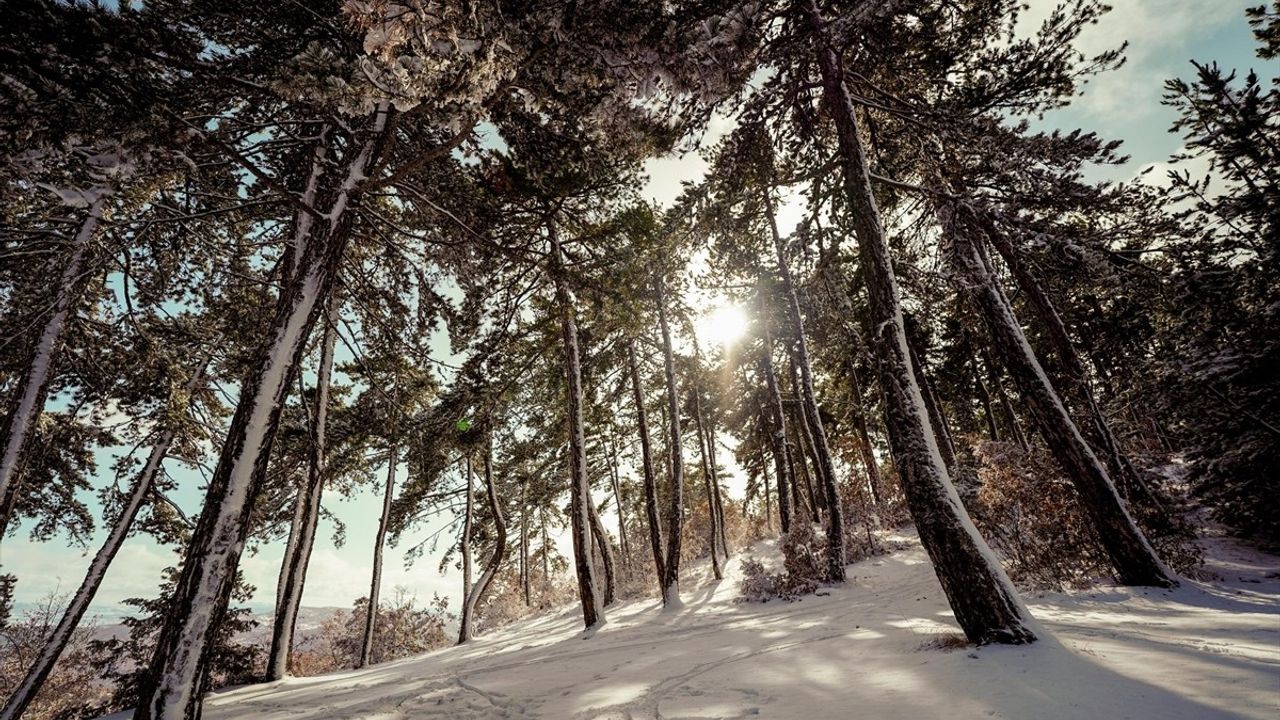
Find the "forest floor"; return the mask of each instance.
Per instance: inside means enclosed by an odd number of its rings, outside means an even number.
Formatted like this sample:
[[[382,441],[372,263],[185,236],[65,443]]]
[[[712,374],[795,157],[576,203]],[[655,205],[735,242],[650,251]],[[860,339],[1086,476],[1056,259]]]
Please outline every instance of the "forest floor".
[[[584,638],[576,608],[537,618],[496,631],[469,644],[362,670],[235,689],[211,696],[205,704],[204,718],[399,720],[403,718],[844,718],[893,719],[946,718],[1207,720],[1213,718],[1278,718],[1280,709],[1280,560],[1226,539],[1207,540],[1207,570],[1218,579],[1186,582],[1173,592],[1100,586],[1081,592],[1027,595],[1027,603],[1042,626],[1042,641],[1028,647],[967,647],[962,642],[925,554],[913,536],[899,536],[901,550],[851,565],[848,584],[796,602],[737,603],[740,564],[735,556],[722,582],[685,583],[684,608],[665,613],[651,600],[633,601],[611,609],[607,626]],[[762,559],[778,553],[772,542],[753,548]]]

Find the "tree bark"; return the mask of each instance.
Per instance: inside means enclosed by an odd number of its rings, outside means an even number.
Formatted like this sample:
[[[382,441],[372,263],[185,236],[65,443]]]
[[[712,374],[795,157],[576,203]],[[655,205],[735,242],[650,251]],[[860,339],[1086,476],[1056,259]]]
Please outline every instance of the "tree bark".
[[[471,614],[472,606],[470,600],[473,589],[472,580],[472,562],[470,540],[471,542],[474,513],[473,470],[469,453],[465,459],[464,523],[459,544],[460,561],[462,570],[463,602],[460,614],[459,635],[456,644],[460,645],[470,639],[472,619]]]
[[[1029,443],[1018,418],[997,368],[987,349],[983,348],[982,352],[984,364],[986,365],[990,381],[996,392],[1007,427],[1024,453],[1029,451]]]
[[[1062,365],[1067,394],[1087,421],[1080,427],[1091,446],[1105,458],[1109,471],[1117,481],[1118,488],[1128,499],[1154,509],[1161,509],[1162,503],[1125,455],[1100,408],[1090,384],[1088,372],[1052,300],[1007,237],[991,219],[980,213],[978,219],[990,244],[997,250],[1043,329]]]
[[[763,291],[763,282],[757,285],[757,301],[759,321],[762,328],[763,351],[761,357],[761,364],[769,397],[769,411],[772,416],[771,441],[771,451],[774,459],[781,531],[784,536],[789,532],[791,525],[791,494],[795,479],[790,473],[786,416],[772,359],[772,339],[765,310]]]
[[[614,558],[611,545],[593,501],[588,498],[588,507],[591,533],[595,547],[599,550],[604,571],[605,581],[603,604],[607,608],[615,602],[617,584]]]
[[[529,513],[528,496],[528,488],[529,478],[525,477],[522,481],[521,488],[521,514],[520,537],[520,578],[524,603],[527,608],[532,606],[531,597],[531,583],[529,561],[529,538],[528,517]]]
[[[398,461],[398,445],[393,442],[389,449],[389,456],[382,511],[375,540],[372,564],[372,575],[361,652],[357,667],[362,668],[371,663],[379,599],[383,552],[390,516],[394,491],[396,465]]]
[[[663,589],[662,593],[664,606],[673,608],[681,605],[679,594],[679,576],[684,507],[683,498],[684,472],[677,383],[675,374],[671,338],[666,309],[666,298],[663,278],[659,277],[656,283],[656,295],[663,347],[669,420],[670,481],[671,485],[667,522],[668,543],[664,565]]]
[[[618,515],[619,537],[622,557],[621,564],[623,568],[629,568],[631,551],[626,525],[624,505],[621,488],[621,483],[618,468],[616,448],[612,442],[602,444],[608,455],[606,462],[608,466],[613,493],[615,506]]]
[[[721,552],[727,562],[730,554],[728,547],[723,506],[722,491],[718,478],[718,469],[715,449],[716,443],[716,436],[713,418],[706,423],[706,439],[712,489],[714,490],[714,498]]]
[[[485,596],[505,557],[507,537],[506,523],[496,489],[492,473],[492,446],[486,448],[483,466],[484,479],[489,508],[495,524],[494,551],[481,577],[475,585],[471,586],[464,601],[463,617],[465,630],[460,630],[459,644],[468,641],[473,634],[474,617],[479,603]]]
[[[1004,366],[1014,380],[1052,454],[1075,486],[1121,583],[1129,585],[1176,586],[1176,581],[1152,548],[1125,508],[1108,473],[1087,443],[1070,417],[1027,340],[975,239],[981,229],[969,208],[963,205],[946,210],[944,226],[949,244],[948,256],[959,280],[982,315]]]
[[[0,711],[0,720],[18,720],[38,693],[59,659],[76,628],[91,604],[113,560],[126,539],[141,508],[152,491],[155,479],[162,470],[162,465],[176,436],[176,431],[170,427],[159,434],[106,540],[94,557],[77,591],[70,599],[59,621],[47,638],[41,651],[18,686]],[[185,387],[183,397],[189,399],[204,381],[207,358],[195,371]]]
[[[698,437],[699,456],[704,482],[704,487],[707,501],[709,525],[709,544],[713,575],[716,580],[723,579],[723,573],[720,566],[719,547],[719,519],[717,513],[709,461],[702,415],[701,394],[696,382],[693,389],[695,430]]]
[[[898,286],[871,186],[867,162],[841,60],[826,37],[826,28],[815,2],[808,0],[802,6],[808,18],[821,75],[826,108],[834,120],[849,217],[857,240],[868,294],[873,347],[879,357],[887,423],[910,511],[959,624],[973,643],[1027,643],[1036,639],[1028,624],[1029,615],[995,558],[967,516],[941,460],[913,374],[907,346]]]
[[[629,341],[627,346],[628,362],[634,401],[636,406],[638,431],[640,438],[645,511],[659,590],[665,588],[665,562],[662,546],[662,530],[659,519],[658,510],[657,485],[652,456],[652,450],[648,423],[637,360],[633,341]]]
[[[16,505],[20,481],[20,461],[27,442],[46,401],[48,383],[62,346],[63,334],[69,318],[79,303],[85,287],[86,264],[94,236],[102,219],[106,195],[93,201],[72,242],[70,252],[58,282],[56,299],[41,334],[32,351],[31,359],[14,395],[15,403],[6,416],[2,436],[3,453],[0,457],[0,545],[5,536],[13,509]]]
[[[950,471],[954,472],[956,465],[956,455],[954,446],[952,442],[946,418],[938,401],[929,378],[926,365],[922,361],[913,344],[909,344],[909,352],[917,383],[921,390],[922,396],[935,436],[938,440],[938,446],[944,463]]]
[[[327,421],[338,314],[336,294],[328,302],[327,319],[321,343],[321,353],[317,375],[315,405],[311,419],[308,472],[306,484],[299,492],[295,504],[289,539],[279,577],[271,645],[269,652],[266,681],[280,680],[287,674],[297,616],[301,603],[309,560],[312,552],[320,511],[326,468]]]
[[[372,118],[366,140],[346,163],[345,179],[334,191],[326,222],[312,228],[299,271],[281,290],[273,323],[250,366],[251,372],[240,388],[239,402],[206,494],[204,508],[185,557],[172,608],[159,635],[148,681],[141,689],[135,720],[195,719],[199,715],[213,630],[224,616],[248,529],[249,516],[262,485],[286,390],[306,345],[305,341],[331,293],[337,269],[349,240],[352,213],[347,211],[370,164],[381,151],[390,104],[380,103]]]
[[[855,404],[854,413],[854,420],[860,441],[860,451],[867,474],[872,500],[878,506],[883,505],[879,492],[881,481],[878,466],[869,434],[866,407],[860,379],[857,372],[855,359],[849,358],[850,382]]]
[[[845,582],[845,538],[844,517],[837,479],[814,390],[803,318],[796,289],[774,213],[772,200],[766,188],[763,204],[771,233],[778,271],[786,294],[795,342],[795,366],[799,369],[799,393],[807,435],[814,454],[815,468],[822,491],[827,518],[827,582]]]
[[[561,248],[554,218],[549,218],[547,224],[550,247],[550,270],[555,286],[555,293],[560,316],[565,369],[570,456],[570,503],[571,525],[577,580],[585,627],[589,630],[600,627],[605,621],[590,544],[590,486],[587,475],[586,447],[584,434],[582,377],[575,307],[565,282]]]

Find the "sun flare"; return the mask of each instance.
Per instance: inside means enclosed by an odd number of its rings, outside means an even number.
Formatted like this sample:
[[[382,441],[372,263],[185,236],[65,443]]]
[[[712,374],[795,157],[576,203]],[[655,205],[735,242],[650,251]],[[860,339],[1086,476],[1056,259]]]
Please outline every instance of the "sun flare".
[[[716,307],[703,315],[696,321],[696,331],[699,338],[705,342],[726,347],[733,346],[745,333],[749,322],[746,313],[738,306],[729,304]]]

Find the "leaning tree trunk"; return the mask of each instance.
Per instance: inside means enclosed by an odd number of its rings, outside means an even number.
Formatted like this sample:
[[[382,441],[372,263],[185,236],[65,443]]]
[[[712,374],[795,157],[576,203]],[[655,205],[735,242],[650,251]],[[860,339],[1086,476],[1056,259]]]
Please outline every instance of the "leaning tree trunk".
[[[393,442],[390,447],[387,476],[385,486],[382,511],[375,539],[370,589],[360,656],[357,667],[362,668],[371,663],[379,601],[383,551],[389,523],[395,484],[395,471],[399,453],[397,444]]]
[[[592,630],[605,622],[588,533],[590,532],[590,486],[587,475],[587,463],[584,430],[582,377],[575,308],[565,282],[561,247],[555,222],[553,218],[546,223],[550,245],[550,270],[555,286],[555,292],[560,318],[565,370],[570,454],[570,487],[571,529],[579,594],[586,629]]]
[[[709,525],[709,544],[713,575],[716,580],[723,579],[723,573],[720,566],[719,545],[718,519],[706,444],[706,437],[703,424],[700,390],[696,383],[693,389],[694,399],[694,412],[695,428],[698,438],[699,454],[707,501]]]
[[[471,638],[473,631],[472,625],[478,604],[485,596],[505,557],[507,534],[506,524],[492,474],[491,447],[486,449],[483,467],[486,493],[489,504],[490,512],[494,519],[495,526],[494,551],[481,577],[475,585],[470,587],[464,600],[463,611],[463,624],[460,630],[458,644],[466,642]]]
[[[662,546],[662,531],[659,519],[656,478],[653,464],[651,443],[647,417],[634,345],[634,341],[629,341],[627,346],[628,362],[634,401],[636,406],[638,431],[640,438],[645,512],[651,548],[654,560],[657,580],[660,589],[665,588],[665,565]]]
[[[825,501],[827,516],[827,562],[826,579],[830,582],[845,582],[845,533],[843,512],[838,483],[814,389],[803,319],[797,292],[787,258],[783,241],[777,226],[771,199],[766,189],[763,204],[770,229],[778,268],[786,295],[795,343],[795,362],[800,374],[799,390],[802,411],[815,458],[815,468]]]
[[[1162,502],[1143,479],[1121,448],[1098,404],[1089,381],[1088,373],[1055,306],[1041,284],[1026,265],[1006,235],[985,214],[978,217],[987,239],[1000,255],[1013,276],[1018,287],[1044,329],[1052,347],[1062,363],[1066,388],[1073,397],[1078,411],[1088,420],[1081,428],[1091,445],[1102,453],[1110,471],[1126,498],[1154,510],[1161,510]]]
[[[1083,506],[1092,519],[1098,537],[1122,584],[1171,587],[1177,584],[1125,508],[1108,473],[1077,429],[1039,363],[974,237],[981,229],[967,206],[961,205],[946,211],[944,226],[949,244],[949,258],[960,282],[982,314],[1003,364],[1017,385],[1050,450],[1079,493]]]
[[[954,472],[956,465],[956,454],[946,419],[928,376],[927,366],[922,361],[914,346],[909,342],[909,352],[916,381],[920,389],[931,424],[938,442],[938,447],[944,463],[950,471]]]
[[[268,681],[280,680],[287,674],[297,616],[300,608],[308,565],[312,551],[320,513],[326,463],[327,420],[338,314],[336,295],[329,302],[317,376],[315,405],[311,419],[311,433],[307,481],[296,498],[289,539],[279,578],[271,645],[269,653],[266,677]]]
[[[977,532],[962,505],[941,460],[913,374],[907,346],[900,297],[887,242],[870,183],[869,170],[841,60],[826,36],[826,28],[815,2],[808,1],[805,8],[821,73],[826,106],[835,123],[849,220],[857,240],[867,290],[874,347],[879,359],[887,423],[910,512],[957,620],[972,643],[1027,643],[1036,638],[1029,626],[1029,616],[998,561]]]
[[[240,389],[238,405],[207,491],[204,507],[186,554],[170,612],[159,635],[147,682],[140,690],[141,703],[135,714],[136,720],[169,720],[198,717],[215,629],[225,615],[240,556],[248,532],[249,516],[261,489],[285,394],[305,347],[305,341],[325,305],[349,239],[352,214],[348,209],[356,199],[359,185],[381,147],[390,105],[381,102],[373,118],[368,139],[346,164],[345,180],[334,190],[324,221],[313,227],[299,269],[282,288],[272,323],[249,366],[250,372]]]
[[[813,456],[813,450],[808,435],[802,409],[793,403],[790,408],[793,415],[790,425],[794,441],[790,444],[793,477],[795,473],[794,464],[799,466],[799,480],[795,484],[797,496],[797,505],[804,503],[808,510],[808,516],[815,519],[820,517],[818,504],[815,495],[810,467]]]
[[[470,454],[465,459],[464,521],[459,546],[460,560],[462,568],[463,604],[460,616],[459,635],[457,644],[462,644],[470,639],[472,619],[470,614],[471,606],[469,601],[472,590],[472,574],[471,541],[474,511],[473,473]]]
[[[763,329],[762,336],[763,347],[761,362],[769,398],[769,411],[772,417],[771,440],[771,452],[774,458],[776,483],[778,498],[781,531],[784,536],[789,532],[791,525],[791,494],[795,479],[790,473],[786,415],[772,358],[772,339],[764,309],[762,282],[757,289],[759,320]]]
[[[883,504],[879,493],[881,480],[869,433],[867,418],[867,412],[860,379],[857,372],[855,359],[849,358],[850,379],[855,405],[853,412],[855,420],[855,426],[859,436],[860,451],[867,474],[871,497],[877,508]]]
[[[607,607],[612,606],[616,598],[617,579],[613,554],[611,545],[593,501],[588,499],[588,507],[591,532],[594,544],[599,550],[605,578],[603,605]]]
[[[38,693],[59,659],[76,628],[91,604],[112,562],[131,530],[137,515],[153,488],[156,477],[162,470],[162,464],[177,434],[171,426],[162,432],[156,441],[117,519],[104,543],[95,556],[78,590],[70,599],[57,625],[48,636],[40,653],[28,670],[22,681],[0,710],[0,720],[18,720]],[[186,402],[204,381],[206,360],[199,366],[186,385],[182,397]]]
[[[969,351],[968,358],[972,369],[975,386],[983,411],[989,437],[992,441],[999,442],[1001,437],[994,413],[992,398],[990,391],[985,381],[982,377],[980,367],[976,358]],[[968,349],[968,340],[965,345]]]
[[[1014,409],[999,373],[996,365],[987,349],[982,349],[983,360],[988,372],[988,377],[1000,403],[1002,413],[1009,430],[1024,453],[1029,451],[1030,447],[1025,433]]]
[[[670,500],[667,519],[668,542],[664,564],[662,592],[664,606],[674,608],[681,605],[678,588],[684,511],[683,502],[684,468],[682,452],[678,392],[670,332],[665,305],[666,301],[663,278],[659,277],[656,284],[656,295],[660,325],[663,341],[664,364],[669,417],[670,489]]]
[[[93,238],[102,219],[105,195],[94,201],[72,241],[70,253],[58,282],[56,300],[32,353],[31,359],[14,395],[15,404],[6,416],[2,436],[3,449],[0,458],[0,543],[2,543],[17,499],[21,455],[45,403],[49,379],[62,344],[62,336],[68,320],[79,301],[85,286],[86,264]]]
[[[772,518],[773,511],[772,508],[772,500],[770,484],[768,472],[768,464],[763,445],[761,443],[760,450],[761,473],[764,486],[765,513],[766,529],[771,535],[773,531]],[[767,433],[767,429],[764,428],[762,419],[762,431]]]

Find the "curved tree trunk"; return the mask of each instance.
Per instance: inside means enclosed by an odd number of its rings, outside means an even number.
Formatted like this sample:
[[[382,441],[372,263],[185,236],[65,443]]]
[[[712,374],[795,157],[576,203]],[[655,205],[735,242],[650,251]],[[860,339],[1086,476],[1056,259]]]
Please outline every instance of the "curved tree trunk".
[[[336,294],[330,300],[327,310],[328,316],[323,335],[316,387],[315,407],[312,413],[307,483],[299,491],[295,504],[289,539],[279,577],[271,645],[269,652],[266,681],[280,680],[287,674],[297,616],[301,604],[307,569],[312,551],[321,508],[321,500],[325,477],[327,421],[338,312]]]
[[[206,494],[204,508],[185,557],[172,608],[159,635],[148,682],[140,691],[141,702],[134,720],[169,720],[198,717],[214,629],[224,616],[247,532],[249,516],[263,482],[286,391],[305,348],[305,341],[325,305],[349,239],[352,213],[347,211],[382,145],[390,105],[382,102],[374,113],[366,139],[347,161],[343,180],[334,191],[323,221],[312,228],[298,271],[282,288],[272,324],[250,365],[251,371],[240,389],[239,402]]]
[[[395,471],[398,460],[398,446],[394,443],[390,445],[387,476],[385,486],[382,511],[375,539],[370,590],[360,656],[357,667],[362,669],[372,661],[372,653],[376,624],[376,619],[379,603],[383,551],[387,532],[394,493]]]
[[[589,631],[605,622],[588,533],[590,532],[590,486],[587,476],[587,463],[584,431],[582,377],[575,308],[568,290],[564,283],[562,253],[555,221],[552,217],[547,222],[548,237],[550,244],[550,270],[555,286],[555,292],[560,317],[565,369],[570,456],[570,489],[571,527],[576,573],[585,626]]]
[[[5,536],[13,509],[16,504],[19,486],[21,457],[32,430],[44,407],[50,377],[62,345],[62,335],[68,320],[79,301],[85,286],[85,267],[91,244],[102,218],[106,195],[93,202],[71,243],[70,253],[58,282],[55,302],[32,353],[31,359],[14,395],[15,403],[7,414],[1,436],[3,449],[0,455],[0,544]]]
[[[802,6],[809,23],[821,76],[826,107],[835,123],[849,220],[857,240],[869,300],[870,326],[877,329],[871,341],[879,360],[887,424],[909,509],[957,620],[970,640],[977,643],[1024,643],[1034,641],[1028,614],[998,562],[975,529],[959,499],[940,456],[913,373],[907,347],[899,292],[887,242],[871,187],[868,167],[841,59],[826,38],[826,26],[815,3],[810,0]]]
[[[664,363],[669,420],[670,484],[670,500],[667,519],[667,544],[662,587],[663,602],[665,607],[677,607],[681,605],[678,588],[683,524],[683,496],[684,474],[678,395],[670,331],[667,317],[665,291],[663,279],[659,277],[656,284],[656,294],[660,326],[663,340]]]
[[[966,206],[950,210],[945,227],[950,247],[949,258],[960,280],[984,318],[1004,365],[1016,383],[1050,450],[1077,490],[1120,581],[1125,584],[1171,587],[1177,584],[1125,508],[1109,475],[1077,429],[1039,363],[974,237],[981,230]]]
[[[122,508],[111,531],[92,561],[78,590],[70,599],[58,623],[48,636],[41,651],[19,685],[0,710],[0,720],[18,720],[38,693],[59,659],[76,628],[91,604],[112,562],[131,530],[138,513],[153,489],[155,479],[162,469],[162,464],[176,436],[174,429],[166,429],[157,439]],[[197,368],[184,389],[184,397],[189,398],[203,382],[207,360]]]
[[[656,575],[660,591],[664,586],[665,574],[661,524],[659,519],[656,477],[652,457],[652,449],[647,417],[633,339],[629,340],[627,346],[628,362],[634,401],[636,406],[638,432],[640,436],[644,503],[649,539],[655,565]]]
[[[460,631],[458,645],[467,642],[473,634],[474,617],[479,603],[485,596],[505,557],[507,537],[507,529],[500,502],[498,498],[492,474],[492,449],[487,447],[483,467],[486,493],[495,526],[494,552],[480,578],[475,585],[470,587],[464,601],[463,612],[464,622]]]
[[[588,499],[589,520],[594,546],[599,550],[603,567],[605,579],[605,585],[603,599],[603,605],[607,607],[612,605],[616,598],[616,591],[617,585],[614,558],[611,545],[593,501]]]

